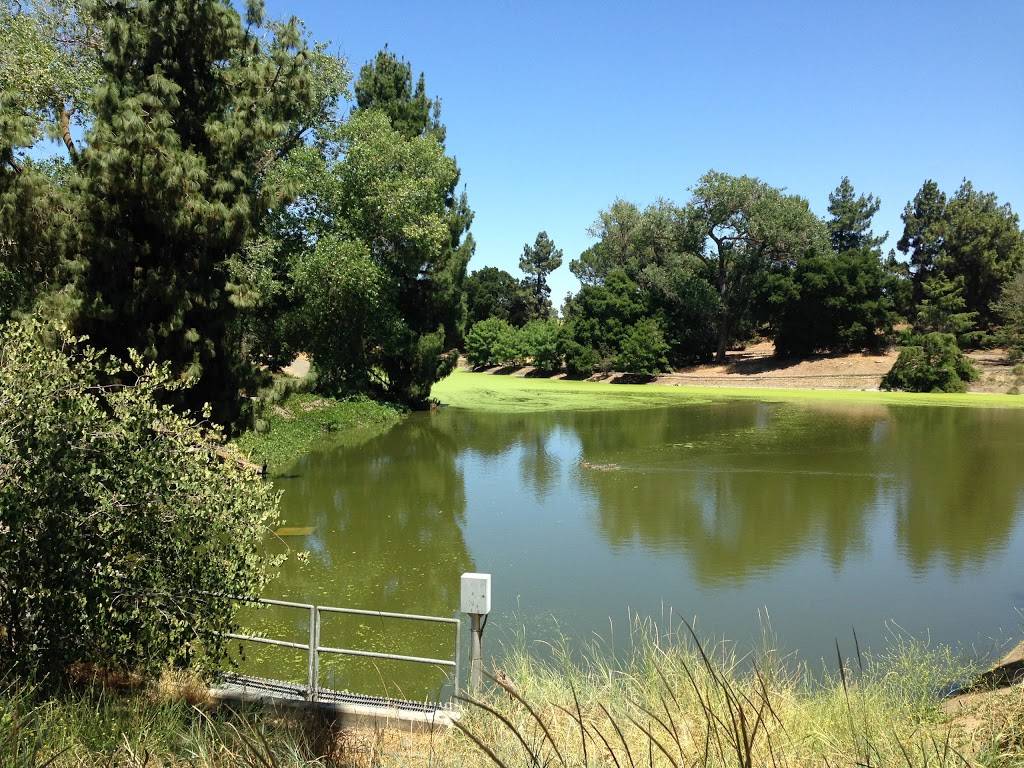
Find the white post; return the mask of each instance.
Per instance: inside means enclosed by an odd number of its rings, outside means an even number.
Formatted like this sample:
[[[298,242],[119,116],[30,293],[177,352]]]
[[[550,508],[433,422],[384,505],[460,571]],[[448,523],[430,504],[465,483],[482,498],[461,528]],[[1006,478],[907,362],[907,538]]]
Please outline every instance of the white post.
[[[470,616],[471,626],[470,688],[474,696],[478,694],[482,684],[483,670],[483,617],[491,612],[491,575],[479,573],[464,573],[461,578],[461,611]]]

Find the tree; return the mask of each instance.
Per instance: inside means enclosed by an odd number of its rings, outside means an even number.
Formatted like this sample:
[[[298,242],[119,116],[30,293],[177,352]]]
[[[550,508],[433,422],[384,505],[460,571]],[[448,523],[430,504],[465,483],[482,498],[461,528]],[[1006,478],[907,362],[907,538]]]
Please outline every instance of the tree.
[[[446,129],[440,121],[440,100],[427,97],[424,73],[420,74],[414,89],[412,81],[412,68],[409,62],[399,58],[385,47],[377,53],[373,61],[363,65],[355,85],[356,109],[378,109],[387,114],[392,127],[408,139],[431,135],[442,145],[446,137]]]
[[[500,318],[492,317],[480,321],[471,326],[466,338],[466,356],[472,365],[490,367],[510,364],[516,361],[521,355],[516,329]]]
[[[1004,285],[1001,296],[993,305],[992,310],[1001,322],[1001,327],[997,336],[998,340],[1008,348],[1011,361],[1015,362],[1024,357],[1024,271],[1021,271]]]
[[[568,362],[572,359],[596,358],[599,364],[610,368],[629,328],[646,315],[646,309],[639,287],[621,270],[613,270],[600,285],[584,285],[579,292],[566,306],[565,334],[568,345],[563,347]],[[592,355],[583,354],[575,345],[593,351]]]
[[[771,266],[794,265],[798,259],[819,255],[828,249],[827,233],[823,224],[812,213],[806,200],[795,195],[788,195],[756,178],[710,171],[699,180],[684,215],[699,237],[697,255],[707,266],[720,300],[716,329],[717,341],[716,358],[723,362],[733,332],[745,312],[755,279]]]
[[[976,325],[976,313],[967,311],[963,291],[963,278],[949,279],[940,274],[929,279],[922,285],[923,297],[918,306],[918,313],[914,323],[914,331],[919,334],[937,333],[950,334],[956,338],[965,342],[971,340],[970,332]]]
[[[653,376],[669,368],[666,355],[669,348],[660,325],[654,318],[643,318],[628,329],[622,340],[615,364],[618,369],[625,372],[647,376]]]
[[[554,371],[559,369],[562,364],[561,340],[562,332],[560,323],[554,318],[532,320],[518,331],[520,338],[519,346],[535,367],[544,371]]]
[[[861,248],[834,254],[815,256],[800,260],[790,272],[772,277],[768,283],[768,302],[771,308],[776,352],[782,355],[804,355],[827,351],[840,352],[878,349],[886,345],[891,336],[895,319],[894,305],[889,293],[891,278],[878,258],[868,250]]]
[[[857,195],[848,177],[844,177],[834,192],[829,195],[830,218],[826,222],[832,246],[831,251],[798,260],[794,266],[771,272],[766,282],[767,299],[774,328],[776,352],[785,355],[803,355],[826,351],[842,352],[866,349],[876,350],[888,342],[896,318],[894,294],[899,290],[896,279],[883,262],[879,246],[886,236],[876,237],[871,230],[872,219],[881,202],[872,195]]]
[[[571,263],[570,269],[584,285],[601,285],[611,272],[620,270],[637,284],[648,314],[660,318],[669,347],[669,363],[680,365],[709,358],[715,348],[715,329],[719,300],[716,292],[708,280],[705,265],[694,255],[700,248],[700,239],[689,220],[673,203],[661,199],[642,210],[632,203],[619,199],[601,213],[588,232],[599,240]]]
[[[83,127],[90,121],[92,94],[100,79],[100,61],[105,45],[92,4],[86,0],[35,0],[29,4],[6,0],[0,6],[0,90],[6,102],[0,109],[26,117],[30,136],[22,146],[30,146],[45,138],[53,138],[63,142],[71,160],[76,160],[79,152],[72,137],[72,126]]]
[[[154,672],[170,665],[186,664],[203,673],[215,670],[227,652],[227,633],[235,630],[234,607],[226,595],[260,595],[276,560],[266,557],[265,538],[276,522],[278,493],[269,483],[224,455],[221,433],[173,411],[164,401],[183,386],[166,367],[144,362],[135,353],[124,363],[63,336],[59,350],[40,342],[41,326],[27,322],[0,327],[0,628],[0,666],[15,665],[20,673],[62,679],[74,662],[88,662],[110,670]]]
[[[525,325],[529,319],[530,305],[527,295],[519,281],[509,273],[496,267],[488,266],[474,272],[466,278],[465,287],[468,318],[471,324],[490,317],[501,318],[518,327]]]
[[[194,379],[195,387],[175,394],[182,406],[196,411],[209,401],[219,422],[231,423],[239,413],[239,390],[250,374],[231,335],[234,312],[226,291],[227,259],[242,250],[261,211],[270,207],[276,192],[259,181],[279,149],[295,144],[298,122],[318,99],[309,72],[307,50],[297,23],[266,27],[258,2],[247,5],[245,24],[228,0],[171,0],[158,3],[111,3],[97,6],[104,42],[100,84],[94,96],[94,117],[80,161],[80,187],[83,198],[82,238],[89,265],[82,281],[85,298],[79,326],[95,343],[118,355],[135,348],[149,359],[168,363],[175,376]]]
[[[395,130],[408,139],[432,137],[443,147],[447,132],[440,120],[440,100],[426,97],[425,77],[421,73],[413,90],[411,65],[385,48],[377,54],[373,62],[363,66],[355,86],[357,105],[356,112],[377,111],[384,113]],[[469,231],[474,215],[469,206],[466,192],[456,195],[460,173],[453,160],[455,174],[445,191],[445,205],[447,213],[448,240],[447,249],[434,257],[432,280],[436,300],[434,304],[444,328],[443,349],[452,349],[461,343],[466,321],[463,287],[468,264],[475,250],[475,241]]]
[[[680,253],[696,252],[698,244],[677,207],[670,202],[662,199],[642,210],[633,203],[617,198],[609,208],[600,212],[598,218],[587,232],[598,241],[570,263],[570,271],[585,285],[600,284],[609,273],[618,269],[623,271],[633,280],[639,280],[641,273],[650,266],[666,266],[677,258]]]
[[[915,289],[915,300],[920,300],[922,284],[937,271],[944,247],[947,228],[946,209],[946,197],[935,182],[929,179],[925,181],[913,200],[906,205],[902,217],[904,224],[904,231],[896,246],[899,250],[910,257],[910,269]]]
[[[529,287],[532,299],[532,314],[534,318],[543,318],[551,315],[550,289],[547,283],[547,276],[561,265],[563,252],[557,248],[545,231],[540,231],[536,237],[533,245],[525,244],[519,262],[519,267],[527,276],[525,282]]]
[[[935,332],[923,336],[919,345],[905,346],[890,371],[883,378],[881,383],[882,389],[918,392],[961,392],[966,390],[966,383],[977,379],[977,371],[967,356],[960,351],[956,339],[952,334]]]
[[[880,236],[875,236],[871,229],[872,219],[881,206],[881,201],[873,195],[855,195],[855,190],[848,177],[844,176],[837,188],[829,195],[828,211],[831,217],[827,223],[833,250],[838,253],[854,250],[866,249],[876,251],[888,236],[888,232]]]
[[[910,266],[915,284],[915,298],[923,299],[923,285],[939,273],[952,280],[962,277],[962,288],[966,309],[977,314],[978,326],[987,327],[994,321],[991,306],[1003,286],[1024,264],[1024,239],[1018,217],[1008,204],[1000,204],[995,194],[976,191],[970,181],[965,179],[955,194],[947,200],[934,181],[928,179],[903,212],[904,233],[898,244],[900,250],[910,255]]]
[[[445,196],[458,170],[431,135],[409,139],[393,129],[382,111],[359,111],[340,127],[326,157],[315,147],[302,147],[291,154],[286,172],[301,180],[300,204],[291,209],[282,230],[310,232],[315,238],[296,259],[294,271],[297,330],[302,340],[323,338],[319,359],[315,353],[312,361],[325,371],[325,386],[359,386],[352,368],[325,370],[354,355],[365,361],[364,377],[372,391],[383,397],[416,406],[427,401],[432,384],[452,371],[457,356],[450,350],[445,323],[462,299],[452,297],[449,214]],[[329,348],[340,339],[350,339],[349,318],[362,316],[372,293],[373,314],[360,329],[361,347],[341,356]],[[325,294],[316,281],[330,273],[335,276],[329,282],[345,289]],[[331,241],[330,250],[316,254],[319,239]],[[358,268],[341,263],[360,254]],[[327,329],[315,326],[329,319]]]
[[[1004,284],[1024,266],[1024,235],[1021,231],[1019,219],[1009,204],[1000,204],[995,194],[977,191],[966,179],[949,201],[947,208],[948,228],[945,240],[945,249],[940,264],[942,271],[950,278],[963,280],[963,293],[967,310],[976,313],[980,324],[987,328],[995,319],[990,306],[998,297]]]

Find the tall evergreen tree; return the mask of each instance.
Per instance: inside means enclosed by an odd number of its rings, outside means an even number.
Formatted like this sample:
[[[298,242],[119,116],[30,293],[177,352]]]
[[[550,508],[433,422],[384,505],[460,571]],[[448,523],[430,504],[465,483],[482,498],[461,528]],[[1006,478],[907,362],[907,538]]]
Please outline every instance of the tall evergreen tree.
[[[871,222],[882,202],[873,195],[855,195],[855,190],[848,177],[844,176],[837,188],[829,196],[828,210],[831,218],[827,221],[833,250],[839,253],[850,250],[863,248],[876,249],[884,242],[888,235],[875,236],[871,229]]]
[[[930,179],[925,181],[913,200],[906,205],[902,216],[904,231],[896,246],[901,252],[909,256],[910,269],[914,285],[914,297],[917,302],[922,296],[922,284],[938,270],[945,242],[947,226],[946,209],[946,196],[939,188],[937,183]]]
[[[268,209],[273,192],[259,182],[267,163],[316,99],[307,67],[307,55],[297,22],[275,26],[268,36],[258,0],[247,3],[245,23],[228,0],[166,0],[155,4],[116,1],[98,6],[104,41],[100,85],[95,92],[94,119],[81,160],[85,239],[89,266],[84,282],[85,299],[81,327],[96,345],[120,354],[133,347],[149,358],[169,363],[176,375],[197,380],[182,405],[194,409],[209,401],[217,418],[228,423],[235,418],[246,370],[229,335],[233,310],[226,292],[226,261],[243,246],[260,211]]]
[[[1024,263],[1024,238],[1017,215],[1008,204],[1000,204],[996,195],[976,190],[970,181],[965,180],[952,197],[947,198],[934,181],[927,180],[903,212],[904,232],[898,244],[899,249],[910,256],[910,267],[915,284],[915,298],[919,301],[924,298],[924,283],[938,275],[960,283],[966,309],[977,314],[980,325],[987,326],[995,319],[990,305],[998,298],[1002,286]]]
[[[555,247],[555,243],[545,231],[540,231],[536,237],[533,245],[525,244],[519,262],[519,267],[527,276],[524,282],[528,285],[532,299],[532,314],[536,319],[551,316],[550,288],[547,283],[547,277],[562,264],[563,251]]]
[[[447,131],[440,120],[441,100],[426,96],[425,78],[421,72],[414,88],[411,64],[385,48],[377,53],[375,59],[362,67],[354,87],[357,102],[356,111],[379,110],[387,115],[394,130],[408,138],[432,136],[443,146]],[[460,175],[456,165],[456,175],[445,195],[449,240],[447,250],[431,264],[430,273],[423,276],[430,284],[432,314],[424,320],[432,324],[435,320],[444,326],[444,345],[447,350],[458,346],[462,340],[467,316],[464,294],[464,285],[468,264],[475,250],[475,242],[469,230],[473,219],[466,192],[456,193]]]

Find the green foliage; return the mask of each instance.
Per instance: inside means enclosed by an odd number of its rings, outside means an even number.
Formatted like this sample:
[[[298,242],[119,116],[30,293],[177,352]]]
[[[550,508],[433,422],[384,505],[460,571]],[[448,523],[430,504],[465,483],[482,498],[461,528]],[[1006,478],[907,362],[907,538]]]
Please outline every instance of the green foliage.
[[[358,112],[376,111],[387,115],[390,125],[405,138],[432,137],[443,147],[446,131],[440,120],[440,100],[427,98],[424,75],[420,74],[415,91],[412,87],[411,66],[384,48],[371,63],[365,64],[355,85]],[[431,291],[435,295],[434,310],[444,328],[443,348],[450,349],[460,345],[465,328],[466,318],[463,289],[468,264],[475,250],[475,242],[469,231],[474,215],[469,206],[466,192],[456,193],[460,173],[452,161],[455,172],[443,193],[448,235],[447,247],[434,257],[430,278],[433,285]]]
[[[563,253],[561,249],[556,248],[554,243],[544,230],[536,236],[534,245],[525,244],[519,262],[519,266],[526,276],[524,286],[529,292],[531,300],[531,317],[542,319],[551,315],[550,288],[547,284],[547,276],[561,265]]]
[[[642,210],[633,203],[617,198],[609,208],[600,212],[598,218],[587,232],[599,241],[570,263],[570,270],[585,285],[599,285],[612,271],[621,270],[634,280],[638,280],[642,272],[650,266],[665,266],[674,261],[682,253],[695,253],[700,247],[699,239],[679,209],[670,202],[662,199]]]
[[[532,360],[532,364],[538,369],[546,371],[555,371],[561,368],[562,362],[561,340],[562,336],[561,324],[554,318],[532,320],[519,330],[520,346],[524,354]]]
[[[653,376],[668,369],[667,355],[669,348],[660,325],[656,319],[646,318],[636,323],[628,329],[620,345],[620,350],[615,362],[616,368],[622,371],[647,376]]]
[[[233,629],[231,601],[205,593],[259,595],[268,580],[271,561],[263,551],[264,536],[276,520],[277,495],[273,488],[230,457],[221,458],[220,433],[175,413],[164,401],[182,387],[165,367],[144,363],[137,354],[126,364],[65,337],[58,351],[41,345],[38,324],[9,324],[0,331],[0,625],[0,658],[19,667],[21,673],[62,677],[73,662],[90,662],[110,669],[152,672],[171,664],[186,664],[200,671],[212,670],[224,658],[227,640],[220,634]]]
[[[475,323],[470,329],[466,339],[466,356],[472,365],[488,367],[511,364],[521,359],[521,352],[517,330],[506,321],[496,317],[490,317]]]
[[[520,283],[509,273],[498,268],[488,266],[476,271],[468,276],[464,284],[469,322],[474,323],[489,317],[499,317],[518,327],[525,325],[529,319],[530,305],[529,296]]]
[[[196,410],[209,401],[221,423],[230,423],[238,416],[239,391],[250,375],[232,332],[234,312],[226,286],[227,260],[242,250],[262,211],[273,205],[279,191],[259,182],[277,151],[295,143],[298,120],[315,109],[319,93],[310,74],[308,50],[297,24],[264,26],[260,4],[249,3],[245,24],[228,0],[170,0],[160,3],[97,5],[104,43],[100,84],[94,95],[94,114],[79,170],[83,209],[83,242],[89,265],[83,280],[85,302],[79,326],[98,345],[118,355],[137,348],[146,358],[169,364],[175,376],[194,378],[196,386],[178,394],[182,406]]]
[[[880,349],[886,345],[892,334],[895,318],[894,305],[889,295],[890,277],[876,255],[869,250],[862,249],[802,259],[790,273],[769,280],[769,302],[772,306],[776,352],[788,355],[803,355],[826,351],[845,352]]]
[[[686,210],[686,219],[699,237],[700,247],[696,254],[705,264],[720,299],[717,327],[716,357],[723,361],[730,340],[748,311],[753,288],[760,275],[771,267],[794,264],[801,259],[823,254],[829,249],[828,233],[820,220],[812,213],[806,200],[794,195],[788,195],[756,178],[710,171],[698,181]]]
[[[961,279],[966,311],[976,313],[978,327],[985,328],[993,322],[992,303],[998,296],[1002,286],[1024,265],[1024,236],[1021,232],[1019,218],[1008,204],[1000,204],[995,194],[976,191],[970,181],[965,180],[955,194],[948,199],[934,181],[927,180],[903,212],[904,232],[898,244],[899,249],[910,256],[910,268],[914,277],[917,300],[923,298],[925,282],[940,274],[951,280]]]
[[[597,350],[578,342],[567,335],[563,335],[560,346],[561,355],[565,362],[566,368],[570,375],[579,377],[591,376],[601,360]]]
[[[844,176],[837,188],[829,195],[828,211],[831,217],[827,223],[832,249],[838,253],[854,250],[866,249],[874,251],[886,240],[888,233],[876,237],[871,230],[871,222],[881,205],[881,201],[873,195],[863,195],[855,196],[855,190],[848,177]]]
[[[0,5],[0,93],[10,100],[7,105],[11,110],[28,118],[30,137],[22,146],[31,146],[45,137],[63,140],[72,156],[76,153],[70,134],[71,124],[85,125],[91,115],[91,96],[100,78],[100,58],[105,43],[96,22],[92,4],[86,0],[34,0],[30,3],[5,0]]]
[[[446,194],[458,170],[432,136],[408,139],[393,129],[383,112],[359,111],[335,132],[335,141],[323,156],[316,147],[304,147],[292,153],[280,172],[297,181],[300,203],[284,214],[276,227],[284,243],[296,242],[291,271],[295,341],[313,355],[325,393],[369,391],[413,406],[425,402],[432,384],[450,372],[455,362],[446,328],[447,321],[462,309],[461,283],[452,272],[449,219]],[[302,233],[309,243],[286,233]]]
[[[882,380],[881,385],[883,389],[917,392],[963,392],[966,388],[966,383],[975,380],[978,374],[970,360],[960,350],[953,334],[933,332],[920,337],[920,344],[907,346],[902,349],[896,362]]]
[[[358,110],[376,109],[385,113],[394,129],[408,139],[431,134],[443,145],[445,138],[445,128],[440,122],[440,101],[426,96],[425,75],[421,72],[414,88],[411,63],[399,58],[385,48],[377,53],[372,63],[368,62],[361,69],[354,89]]]
[[[966,310],[966,301],[963,295],[963,280],[961,276],[951,280],[939,274],[922,283],[923,297],[918,306],[918,313],[914,323],[914,331],[919,334],[934,333],[953,334],[960,344],[973,340],[974,334],[969,333],[976,325],[977,314]]]
[[[883,263],[878,246],[885,237],[876,237],[871,230],[871,220],[881,204],[874,196],[856,195],[848,178],[844,177],[837,189],[829,196],[830,219],[826,222],[833,247],[830,252],[801,259],[792,267],[785,266],[770,273],[765,286],[775,337],[776,351],[781,354],[802,355],[825,351],[846,352],[866,349],[877,350],[887,344],[897,317],[894,296],[899,290],[898,277]]]
[[[370,439],[392,427],[403,417],[403,410],[391,404],[379,402],[359,395],[339,400],[306,392],[297,392],[288,395],[278,402],[269,402],[261,409],[260,418],[264,425],[264,429],[248,431],[238,437],[236,443],[239,449],[258,464],[266,464],[271,473],[282,473],[297,457],[315,450],[324,450],[335,446],[359,444]]]
[[[997,337],[999,342],[1007,347],[1012,361],[1016,361],[1024,358],[1024,271],[1021,271],[1004,285],[1001,296],[992,306],[993,312],[1002,322]]]
[[[573,342],[563,347],[567,365],[571,366],[574,373],[593,372],[584,370],[584,366],[593,356],[599,365],[610,367],[629,328],[645,315],[646,310],[639,287],[624,271],[618,269],[609,273],[602,284],[584,285],[578,294],[566,305],[566,342]],[[593,355],[582,353],[579,346],[593,351]]]

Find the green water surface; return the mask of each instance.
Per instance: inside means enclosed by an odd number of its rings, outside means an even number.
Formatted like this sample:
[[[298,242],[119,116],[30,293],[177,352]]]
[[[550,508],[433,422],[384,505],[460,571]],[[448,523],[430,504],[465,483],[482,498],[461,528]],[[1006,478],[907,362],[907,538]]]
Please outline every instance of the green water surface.
[[[810,662],[835,656],[835,641],[852,646],[852,627],[863,645],[880,647],[896,632],[984,650],[1020,633],[1024,585],[1024,410],[748,399],[676,400],[641,408],[503,413],[455,408],[416,414],[367,444],[304,456],[276,483],[283,491],[285,525],[309,532],[283,537],[273,546],[308,551],[306,563],[292,557],[271,589],[271,596],[329,605],[456,616],[462,571],[492,572],[495,610],[486,631],[492,653],[517,636],[539,641],[561,635],[583,643],[600,634],[610,646],[627,643],[630,615],[695,619],[700,634],[759,644],[768,621],[778,646]],[[447,655],[451,631],[382,619],[332,617],[324,622],[322,642],[424,656]],[[340,660],[324,664],[321,683],[367,692],[422,697],[442,692],[444,671],[390,662]],[[254,649],[247,663],[269,674],[304,676],[302,654]],[[305,630],[304,616],[275,619],[299,639]]]

